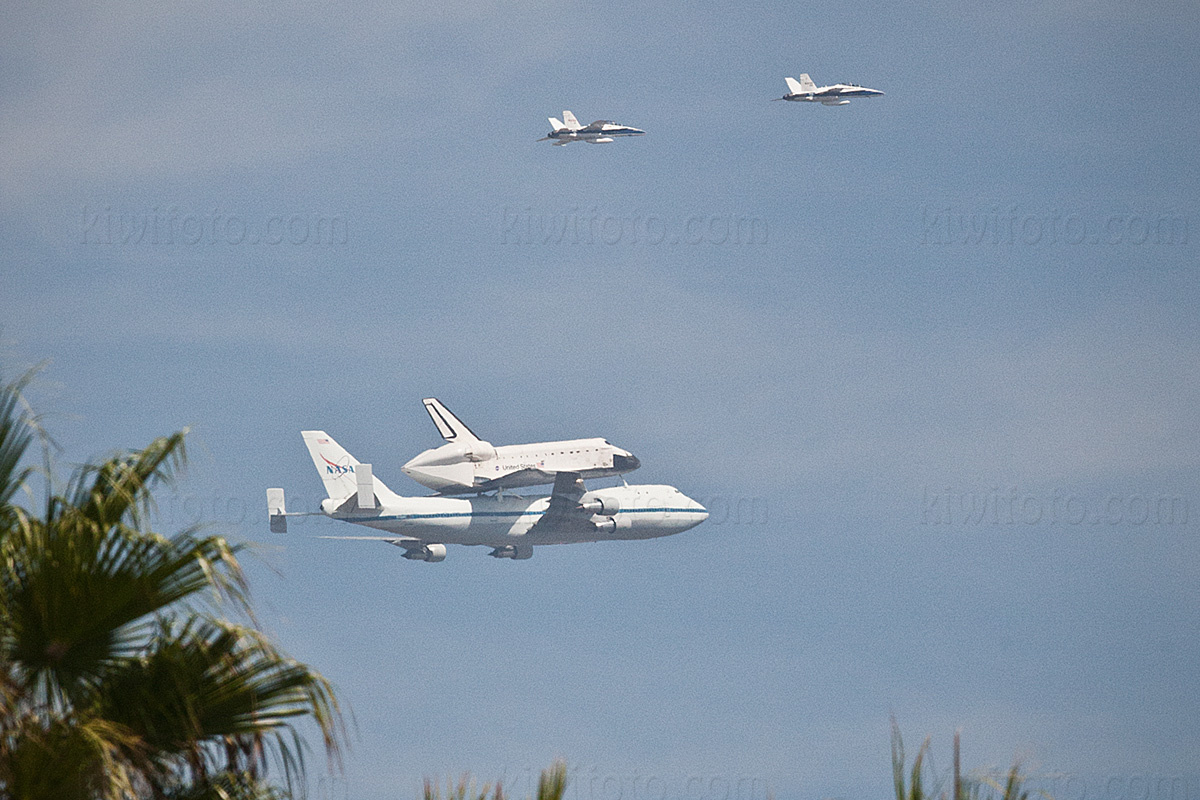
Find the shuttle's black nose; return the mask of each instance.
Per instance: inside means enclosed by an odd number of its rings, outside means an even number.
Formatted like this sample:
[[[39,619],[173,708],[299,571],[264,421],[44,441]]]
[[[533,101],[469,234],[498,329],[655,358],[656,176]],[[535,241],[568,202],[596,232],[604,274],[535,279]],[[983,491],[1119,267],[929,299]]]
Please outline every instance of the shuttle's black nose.
[[[631,454],[627,455],[614,454],[613,459],[614,468],[623,471],[630,471],[635,470],[640,467],[640,460]]]

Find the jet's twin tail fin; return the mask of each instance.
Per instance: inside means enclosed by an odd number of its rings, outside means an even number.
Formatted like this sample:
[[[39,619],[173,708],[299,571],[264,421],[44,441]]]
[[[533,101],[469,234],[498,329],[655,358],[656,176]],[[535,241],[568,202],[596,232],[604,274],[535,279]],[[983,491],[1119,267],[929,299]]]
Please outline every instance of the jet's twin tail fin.
[[[803,94],[804,92],[802,85],[794,78],[790,77],[785,78],[790,94]]]
[[[801,93],[815,92],[818,88],[808,74],[801,74],[799,82],[800,90]]]
[[[568,110],[564,110],[563,117],[566,127],[573,131],[578,131],[583,127],[572,112]]]
[[[471,430],[454,415],[436,398],[426,398],[422,401],[439,433],[446,441],[454,443],[468,443],[482,441]]]
[[[566,127],[563,122],[553,117],[549,117],[548,119],[552,127],[552,131],[557,131],[564,130]]]

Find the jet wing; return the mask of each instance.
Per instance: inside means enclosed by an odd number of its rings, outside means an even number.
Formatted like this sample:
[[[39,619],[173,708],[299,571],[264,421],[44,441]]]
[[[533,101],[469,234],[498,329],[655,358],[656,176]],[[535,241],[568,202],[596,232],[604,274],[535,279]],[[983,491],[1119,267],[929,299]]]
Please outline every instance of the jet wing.
[[[577,530],[581,532],[590,532],[596,530],[591,522],[592,513],[584,510],[580,506],[580,501],[586,491],[581,476],[573,472],[560,472],[555,476],[554,485],[547,509],[542,516],[530,529],[527,535],[535,538],[540,533],[553,531],[559,533],[569,530]]]
[[[404,548],[406,552],[420,551],[425,548],[428,542],[413,537],[393,535],[323,535],[316,538],[342,540],[380,541]]]
[[[422,546],[426,543],[422,540],[411,537],[392,534],[393,535],[379,535],[375,536],[365,535],[322,535],[315,538],[341,540],[353,540],[382,541],[404,547],[418,547]]]

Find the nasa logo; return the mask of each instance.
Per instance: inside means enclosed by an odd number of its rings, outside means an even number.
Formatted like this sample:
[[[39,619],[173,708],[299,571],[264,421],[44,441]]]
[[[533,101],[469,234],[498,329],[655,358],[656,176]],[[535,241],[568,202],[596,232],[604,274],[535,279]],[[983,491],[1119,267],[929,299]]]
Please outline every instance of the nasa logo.
[[[350,473],[354,473],[354,467],[351,465],[339,465],[329,460],[322,455],[321,457],[327,465],[326,469],[328,474],[336,474],[338,475]]]

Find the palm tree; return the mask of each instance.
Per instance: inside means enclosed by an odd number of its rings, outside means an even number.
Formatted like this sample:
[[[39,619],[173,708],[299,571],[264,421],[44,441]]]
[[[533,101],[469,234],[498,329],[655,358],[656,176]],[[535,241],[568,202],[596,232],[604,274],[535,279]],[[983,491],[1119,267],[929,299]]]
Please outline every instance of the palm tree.
[[[148,798],[153,800],[283,798],[302,787],[304,745],[296,723],[315,725],[331,764],[337,765],[343,733],[337,701],[327,680],[309,667],[287,657],[253,626],[244,577],[236,557],[242,548],[193,528],[166,537],[149,529],[154,490],[170,484],[185,461],[185,430],[77,470],[61,493],[54,484],[47,456],[45,500],[36,514],[15,498],[36,471],[26,464],[27,451],[39,437],[50,452],[37,418],[24,405],[21,393],[30,376],[0,387],[0,798],[75,800]],[[248,621],[237,624],[216,614],[227,604]],[[267,782],[270,767],[283,771],[283,788]]]

